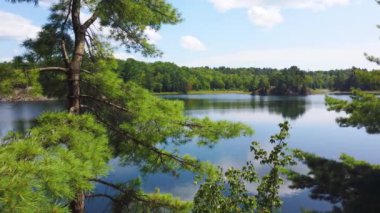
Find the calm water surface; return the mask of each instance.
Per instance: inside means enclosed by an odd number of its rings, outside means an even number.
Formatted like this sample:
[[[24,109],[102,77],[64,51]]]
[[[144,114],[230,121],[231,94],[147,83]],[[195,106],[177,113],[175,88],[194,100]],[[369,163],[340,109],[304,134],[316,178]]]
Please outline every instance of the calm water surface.
[[[187,115],[197,117],[203,117],[207,116],[215,120],[226,120],[242,122],[250,126],[256,131],[252,137],[243,137],[230,140],[223,140],[212,148],[199,147],[195,144],[191,143],[181,147],[180,152],[194,155],[203,160],[208,160],[224,168],[233,167],[240,167],[253,158],[249,150],[250,141],[260,141],[264,147],[270,148],[267,141],[270,136],[278,132],[278,123],[288,119],[292,127],[290,132],[291,136],[288,141],[291,148],[296,148],[322,156],[338,160],[340,153],[346,153],[358,159],[380,164],[380,158],[378,154],[380,149],[380,135],[368,135],[364,129],[342,128],[335,123],[336,117],[344,115],[333,112],[328,112],[324,106],[324,95],[315,95],[304,97],[283,97],[269,96],[263,97],[240,94],[229,94],[219,95],[167,95],[163,98],[180,100],[184,101]],[[45,110],[54,111],[63,109],[64,102],[38,102],[34,103],[0,103],[0,136],[4,136],[9,130],[24,130],[31,126],[31,120]],[[169,175],[161,174],[147,175],[143,177],[143,188],[147,191],[153,191],[158,187],[163,192],[170,192],[184,199],[191,200],[197,189],[193,182],[193,175],[185,172],[181,174],[180,178],[175,178]],[[325,211],[330,209],[330,203],[312,200],[308,196],[308,190],[291,190],[286,185],[281,188],[280,192],[284,202],[282,212],[300,212],[304,208]],[[136,167],[124,167],[118,166],[118,160],[116,159],[110,162],[114,167],[107,180],[125,182],[140,175]],[[88,212],[110,212],[110,206],[103,199],[94,199],[88,202]],[[294,170],[307,172],[307,168],[303,165],[297,165]],[[113,193],[109,188],[98,187],[97,191],[102,192]],[[265,168],[258,167],[259,172],[264,172]],[[347,100],[348,96],[339,96]],[[254,186],[252,186],[251,192],[254,193]]]

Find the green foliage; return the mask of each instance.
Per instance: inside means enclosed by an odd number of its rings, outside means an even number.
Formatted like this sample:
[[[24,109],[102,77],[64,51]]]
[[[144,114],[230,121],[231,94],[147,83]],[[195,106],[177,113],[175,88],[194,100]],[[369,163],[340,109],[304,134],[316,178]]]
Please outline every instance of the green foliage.
[[[289,135],[289,125],[288,121],[283,123],[279,124],[281,130],[280,133],[270,137],[270,143],[274,145],[274,146],[270,153],[260,148],[258,143],[254,142],[251,147],[251,149],[255,155],[255,159],[260,161],[260,164],[269,165],[271,169],[269,173],[262,177],[260,184],[257,189],[258,190],[257,201],[261,207],[260,211],[265,212],[271,212],[275,209],[281,207],[281,200],[279,196],[279,188],[284,181],[280,174],[285,170],[286,166],[295,165],[296,163],[293,158],[292,154],[289,154],[289,150],[287,148],[287,142],[284,141]]]
[[[186,93],[190,91],[209,90],[238,90],[249,91],[261,95],[266,95],[270,94],[277,95],[305,95],[310,93],[310,89],[324,89],[348,91],[352,88],[359,88],[365,90],[380,90],[380,72],[363,70],[355,68],[344,70],[321,71],[307,72],[301,70],[295,66],[280,70],[267,68],[263,69],[257,68],[234,68],[220,67],[216,68],[202,67],[188,68],[190,67],[180,67],[172,63],[162,62],[148,63],[137,61],[129,58],[126,62],[120,61],[121,66],[116,70],[125,81],[132,81],[149,90],[155,92],[177,92]]]
[[[177,11],[170,4],[163,0],[151,1],[115,0],[111,2],[101,1],[85,1],[86,5],[94,12],[96,12],[100,20],[101,27],[112,27],[110,37],[121,42],[128,50],[132,49],[141,52],[144,56],[153,55],[158,55],[162,54],[148,41],[144,31],[148,26],[152,29],[158,30],[162,24],[176,24],[181,20]]]
[[[26,134],[22,136],[18,134],[14,133],[9,134],[0,145],[0,212],[67,212],[68,209],[65,207],[78,191],[90,191],[94,188],[93,184],[89,182],[89,178],[101,176],[106,174],[108,170],[107,162],[110,157],[110,151],[108,147],[108,141],[105,129],[94,120],[92,116],[88,115],[77,116],[65,113],[44,113],[36,122],[35,126]]]
[[[253,211],[256,207],[256,199],[252,196],[250,196],[246,188],[245,181],[250,180],[250,182],[256,181],[256,173],[254,172],[254,168],[243,167],[241,171],[236,169],[230,168],[223,176],[223,172],[221,171],[214,177],[209,177],[200,187],[196,194],[194,199],[194,203],[193,212],[232,212],[248,212]],[[253,167],[251,164],[249,167]]]
[[[380,133],[380,98],[375,95],[362,92],[358,90],[353,90],[352,101],[347,101],[341,100],[326,96],[326,103],[328,107],[328,110],[334,110],[338,112],[343,111],[347,113],[348,117],[341,117],[336,120],[340,126],[345,127],[351,126],[355,127],[360,128],[364,127],[368,133],[373,134]]]
[[[70,112],[77,114],[88,112],[95,116],[97,121],[101,123],[108,129],[101,134],[105,139],[109,138],[115,155],[125,164],[138,165],[143,172],[170,172],[175,176],[179,170],[189,170],[200,175],[215,174],[215,169],[211,164],[202,162],[188,155],[179,156],[175,148],[169,151],[164,148],[169,145],[178,145],[199,140],[199,144],[213,144],[220,139],[252,134],[252,130],[245,125],[226,122],[212,122],[208,119],[194,119],[184,116],[182,103],[163,100],[152,95],[146,90],[131,82],[125,83],[114,71],[114,61],[107,59],[111,56],[108,47],[91,27],[97,19],[102,27],[110,27],[109,37],[121,42],[128,51],[139,51],[145,56],[156,56],[162,54],[147,39],[146,30],[157,30],[164,24],[174,24],[180,21],[179,13],[165,0],[146,0],[142,1],[128,0],[102,1],[61,0],[53,5],[49,22],[36,39],[23,42],[28,51],[20,61],[27,61],[32,66],[45,65],[66,66],[57,70],[66,72],[66,84],[70,88],[63,88],[62,94],[69,93]],[[50,132],[51,126],[36,127],[30,135],[42,141],[42,145],[53,143],[60,153],[64,150],[64,154],[70,156],[61,161],[67,160],[76,178],[66,175],[72,182],[70,190],[63,197],[67,202],[71,199],[71,210],[81,212],[83,198],[77,195],[88,191],[93,188],[88,179],[109,186],[113,184],[94,178],[97,174],[91,169],[98,165],[97,171],[103,172],[102,167],[106,160],[103,147],[98,144],[96,138],[88,136],[88,129],[75,125],[74,121],[67,122],[60,118],[49,122],[60,129]],[[113,185],[122,192],[117,199],[109,195],[105,196],[118,203],[133,203],[137,207],[142,199],[147,199],[143,206],[152,206],[151,209],[168,208],[182,211],[190,205],[165,194],[141,194],[139,189]],[[81,11],[88,11],[92,13],[89,19],[80,21]],[[188,83],[180,86],[184,92],[194,86]],[[60,187],[66,187],[55,179],[51,184]],[[51,80],[45,77],[40,79],[45,85]],[[54,150],[47,150],[46,155],[55,154]],[[58,61],[60,53],[64,58],[63,63]],[[15,0],[11,2],[33,2],[26,0]],[[160,89],[163,85],[153,84],[154,88]],[[48,194],[43,199],[56,199]],[[54,82],[61,79],[52,76]],[[70,115],[69,119],[74,119],[75,115]],[[83,68],[91,70],[86,73]],[[79,165],[85,168],[78,170]],[[29,186],[33,189],[34,183]],[[42,184],[47,180],[41,180]],[[76,79],[79,74],[80,80]],[[68,128],[63,127],[66,123]]]
[[[20,97],[34,97],[42,95],[42,90],[41,86],[38,81],[39,73],[38,71],[26,71],[19,69],[14,68],[11,64],[3,63],[5,64],[0,64],[0,97],[4,98],[13,97],[15,98]]]
[[[41,66],[54,65],[54,66],[63,65],[61,43],[63,39],[65,43],[65,47],[69,52],[73,50],[74,46],[74,42],[67,31],[70,29],[70,22],[64,25],[66,14],[62,12],[66,6],[58,3],[53,5],[50,9],[51,14],[48,19],[48,23],[42,26],[42,30],[40,31],[35,39],[29,39],[25,40],[22,44],[26,51],[22,58],[31,65],[37,65]]]
[[[376,213],[380,208],[379,200],[380,198],[380,194],[378,188],[380,185],[380,165],[371,165],[363,161],[357,160],[345,154],[342,154],[339,161],[331,160],[309,153],[304,152],[300,150],[295,150],[295,156],[302,162],[307,165],[310,171],[306,174],[301,174],[291,170],[288,174],[288,178],[293,182],[291,188],[302,189],[310,189],[311,193],[310,197],[314,199],[324,200],[330,202],[335,205],[331,211],[332,212],[345,212],[349,213],[358,212]]]
[[[141,1],[127,0],[101,1],[93,0],[88,1],[82,1],[80,5],[82,9],[90,11],[95,19],[99,20],[101,30],[105,27],[111,28],[109,37],[121,42],[128,52],[133,51],[140,52],[145,56],[158,56],[162,54],[148,39],[144,31],[147,29],[159,30],[162,24],[175,24],[181,21],[180,15],[177,10],[164,0],[158,0],[154,1],[148,0]],[[68,0],[61,0],[53,5],[51,9],[51,15],[49,18],[49,23],[44,26],[37,39],[31,40],[27,40],[24,44],[25,47],[31,50],[26,56],[33,61],[39,60],[45,63],[59,60],[56,54],[60,52],[60,44],[62,37],[68,43],[68,51],[71,52],[73,46],[71,45],[73,40],[69,31],[75,28],[70,16],[66,19],[66,14],[73,9],[72,2]],[[98,49],[99,45],[103,47],[106,42],[102,37],[89,30],[90,39],[88,41],[90,45],[89,50],[86,54],[87,59],[102,52],[101,49]],[[38,0],[9,0],[13,3],[20,2],[32,2],[38,5]],[[81,20],[84,23],[88,20]]]
[[[184,201],[170,194],[166,193],[161,193],[159,189],[157,189],[152,193],[145,193],[139,188],[141,183],[136,180],[124,185],[120,184],[117,186],[122,188],[124,192],[130,192],[128,193],[122,193],[114,197],[113,212],[135,212],[139,213],[146,212],[176,212],[181,213],[190,212],[192,207],[192,202],[188,201]],[[135,201],[126,205],[125,205],[128,200],[133,200],[134,197]]]
[[[82,89],[89,97],[83,101],[86,105],[91,106],[83,109],[95,114],[103,123],[109,127],[109,133],[115,153],[126,164],[130,164],[139,165],[144,172],[170,172],[176,175],[176,170],[188,169],[192,171],[199,171],[200,163],[195,158],[188,156],[179,157],[175,149],[171,152],[165,150],[160,148],[168,145],[173,146],[179,145],[191,142],[195,140],[200,145],[206,145],[210,146],[214,144],[219,140],[225,138],[232,138],[241,135],[250,135],[254,132],[248,127],[241,123],[235,123],[223,121],[214,122],[207,118],[201,119],[190,118],[184,115],[184,107],[182,102],[165,100],[151,94],[146,90],[132,82],[124,83],[112,70],[113,61],[101,62],[97,63],[100,70],[92,75],[85,75],[83,79],[85,83]],[[114,108],[111,111],[109,107]],[[114,110],[119,111],[116,114]]]
[[[213,121],[206,117],[206,118],[202,119],[192,118],[188,120],[189,124],[190,130],[192,130],[185,134],[189,137],[194,137],[194,136],[198,137],[198,145],[206,145],[211,146],[217,143],[220,139],[225,138],[232,138],[238,135],[242,134],[246,136],[252,135],[254,132],[251,128],[242,123],[237,123],[239,122],[234,123],[226,121]]]
[[[288,69],[284,69],[283,71],[276,73],[276,72],[272,74],[275,74],[271,76],[272,85],[274,85],[274,87],[271,93],[277,95],[306,95],[308,92],[306,88],[306,74],[297,67],[293,66]]]
[[[271,137],[270,142],[274,147],[269,153],[265,150],[261,148],[258,142],[252,142],[251,149],[254,155],[255,160],[262,165],[269,166],[271,169],[269,173],[260,179],[256,173],[253,162],[249,161],[240,169],[230,168],[223,174],[222,170],[212,176],[209,176],[201,186],[194,199],[194,212],[271,212],[281,207],[281,201],[279,195],[279,188],[283,181],[281,174],[286,166],[295,165],[292,155],[288,153],[287,144],[284,140],[288,137],[289,125],[287,121],[280,125],[280,133]],[[246,183],[258,183],[259,183],[256,196],[251,195],[247,189]]]

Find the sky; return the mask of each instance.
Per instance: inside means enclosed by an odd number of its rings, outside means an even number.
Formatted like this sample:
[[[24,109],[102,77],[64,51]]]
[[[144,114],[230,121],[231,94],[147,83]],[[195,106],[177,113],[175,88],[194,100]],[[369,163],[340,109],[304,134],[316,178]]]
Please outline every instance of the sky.
[[[186,66],[198,66],[257,67],[285,68],[295,65],[304,70],[320,70],[341,69],[355,67],[379,70],[379,66],[366,60],[363,53],[380,56],[380,30],[376,27],[380,22],[380,7],[375,0],[168,0],[181,14],[184,21],[176,25],[165,25],[158,32],[151,29],[146,29],[146,33],[151,43],[155,44],[165,54],[160,58],[145,58],[138,53],[129,54],[114,41],[114,56],[121,59],[132,58],[148,62],[159,61],[167,61]],[[0,0],[0,61],[5,61],[23,53],[22,41],[28,38],[34,38],[45,22],[49,14],[49,0],[41,0],[39,6],[25,3],[19,4],[12,4],[4,0]]]

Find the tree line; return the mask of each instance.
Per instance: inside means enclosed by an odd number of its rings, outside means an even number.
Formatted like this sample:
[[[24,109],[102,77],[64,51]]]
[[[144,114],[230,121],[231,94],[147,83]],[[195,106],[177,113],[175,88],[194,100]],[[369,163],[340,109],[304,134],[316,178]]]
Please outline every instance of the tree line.
[[[160,62],[148,63],[139,61],[132,59],[126,60],[117,60],[117,65],[112,71],[116,72],[125,82],[132,81],[152,92],[172,92],[187,93],[192,91],[229,90],[237,90],[250,92],[261,95],[305,95],[309,94],[314,90],[319,90],[324,89],[334,91],[351,91],[351,89],[358,89],[369,91],[380,90],[380,71],[369,71],[365,69],[356,68],[325,71],[304,71],[295,66],[283,69],[265,68],[238,68],[218,67],[214,68],[206,67],[189,67],[179,66],[173,63],[167,62]],[[37,78],[31,74],[27,74],[22,70],[36,64],[34,63],[23,62],[16,58],[11,62],[0,64],[0,81],[2,82],[0,90],[0,96],[6,96],[10,94],[15,90],[29,88],[29,93],[36,94],[42,89],[42,94],[46,96],[56,96],[58,91],[65,91],[59,86],[59,82],[63,80],[60,75],[43,73]],[[30,88],[32,85],[34,89]]]
[[[353,88],[365,90],[380,90],[380,72],[356,68],[338,70],[322,71],[314,71],[306,72],[295,66],[283,69],[265,68],[238,68],[218,67],[214,68],[206,67],[189,67],[179,66],[173,63],[165,62],[146,63],[132,59],[124,61],[118,61],[121,65],[117,71],[125,81],[133,81],[153,92],[185,92],[203,90],[241,90],[253,92],[260,94],[290,95],[295,94],[305,95],[312,89],[327,89],[337,91],[349,91]]]

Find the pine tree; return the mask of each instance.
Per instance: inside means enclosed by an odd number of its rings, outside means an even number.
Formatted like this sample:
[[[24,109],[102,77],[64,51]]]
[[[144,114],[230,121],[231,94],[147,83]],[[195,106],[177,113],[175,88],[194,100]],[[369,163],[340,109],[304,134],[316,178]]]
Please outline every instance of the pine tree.
[[[50,65],[43,68],[33,67],[34,71],[50,71],[63,74],[63,78],[57,78],[66,83],[67,105],[69,114],[48,115],[41,118],[49,120],[36,125],[28,135],[5,143],[1,146],[4,155],[8,153],[7,149],[15,149],[19,146],[26,146],[26,153],[29,148],[29,140],[37,141],[44,139],[36,145],[41,153],[32,156],[31,166],[36,169],[29,182],[21,177],[20,181],[30,183],[16,189],[25,192],[41,191],[41,199],[37,202],[31,197],[21,197],[20,199],[30,203],[27,207],[34,206],[57,210],[57,206],[69,206],[71,212],[84,212],[85,198],[102,196],[113,201],[118,208],[143,206],[149,209],[164,208],[179,211],[190,207],[189,203],[158,192],[147,195],[138,188],[138,181],[132,181],[128,184],[109,183],[99,178],[96,172],[79,169],[94,164],[100,166],[106,164],[111,149],[114,157],[119,157],[124,164],[140,166],[142,172],[164,172],[178,175],[179,170],[188,170],[201,175],[210,175],[216,171],[212,165],[200,161],[189,155],[180,156],[176,151],[172,152],[159,148],[164,144],[180,145],[197,140],[200,145],[212,145],[220,139],[252,134],[252,129],[240,123],[232,123],[224,121],[214,122],[207,118],[203,119],[190,118],[183,114],[184,109],[182,102],[162,100],[131,82],[125,83],[113,70],[117,65],[105,43],[101,41],[101,36],[92,29],[97,21],[101,27],[111,27],[110,37],[122,43],[129,50],[138,51],[147,56],[156,56],[162,53],[147,41],[144,30],[148,28],[158,30],[162,24],[175,24],[181,20],[178,12],[164,0],[146,0],[142,1],[126,0],[104,1],[60,0],[57,4],[53,5],[49,22],[39,34],[37,39],[25,41],[24,46],[30,49],[24,58],[35,65]],[[55,168],[47,174],[37,172],[41,166],[39,160],[49,158],[64,149],[68,156],[75,155],[66,143],[67,141],[93,156],[75,161],[77,166],[70,177],[74,177],[67,186],[54,176],[68,172],[59,170],[69,167],[74,162],[68,161],[64,168],[58,164],[60,156],[50,166]],[[103,184],[113,188],[121,193],[115,197],[103,194],[90,194],[94,183]],[[7,202],[12,195],[5,194],[11,189],[7,188],[0,195],[0,207],[7,211],[13,211],[13,204]],[[92,127],[94,119],[106,129],[100,133],[86,133],[88,123],[80,120],[88,119]],[[93,13],[86,21],[81,20],[81,13],[84,9]],[[9,177],[21,175],[24,171],[21,167],[19,170],[10,170]],[[37,188],[48,183],[52,187],[63,188],[65,195],[59,189]],[[107,136],[109,150],[104,148],[103,133]],[[9,151],[9,155],[15,155],[15,163],[22,161],[15,152]],[[33,2],[37,4],[38,0],[14,0],[10,2]],[[98,136],[103,140],[102,147],[95,146]],[[56,136],[50,132],[64,131],[64,134]],[[51,48],[44,48],[45,40]],[[69,184],[78,180],[80,184]],[[51,151],[50,146],[58,148]],[[0,169],[9,169],[7,165]],[[45,178],[52,178],[49,183]],[[55,116],[61,119],[55,120]]]

